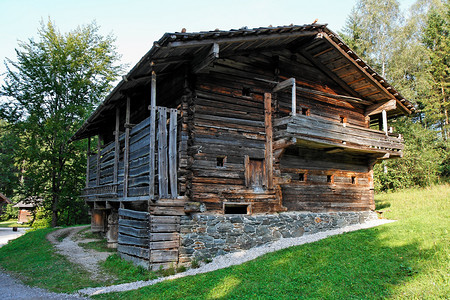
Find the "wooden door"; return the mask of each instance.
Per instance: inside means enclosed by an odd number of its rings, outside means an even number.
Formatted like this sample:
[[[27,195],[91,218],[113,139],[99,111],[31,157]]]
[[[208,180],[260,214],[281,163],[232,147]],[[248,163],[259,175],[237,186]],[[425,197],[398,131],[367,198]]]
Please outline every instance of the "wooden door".
[[[246,186],[252,188],[256,191],[262,191],[266,185],[265,174],[265,168],[264,159],[257,159],[249,158],[247,155],[245,158],[245,172]]]

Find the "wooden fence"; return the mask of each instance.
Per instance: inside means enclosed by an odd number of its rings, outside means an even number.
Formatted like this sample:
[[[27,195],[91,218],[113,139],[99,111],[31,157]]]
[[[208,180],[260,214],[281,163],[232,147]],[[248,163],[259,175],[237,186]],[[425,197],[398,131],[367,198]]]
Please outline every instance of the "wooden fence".
[[[118,140],[105,145],[97,153],[89,155],[87,167],[87,185],[83,192],[84,197],[93,199],[101,197],[106,198],[110,201],[116,199],[122,201],[144,200],[160,198],[174,198],[178,197],[177,174],[177,110],[158,106],[152,113],[152,115],[120,135]]]

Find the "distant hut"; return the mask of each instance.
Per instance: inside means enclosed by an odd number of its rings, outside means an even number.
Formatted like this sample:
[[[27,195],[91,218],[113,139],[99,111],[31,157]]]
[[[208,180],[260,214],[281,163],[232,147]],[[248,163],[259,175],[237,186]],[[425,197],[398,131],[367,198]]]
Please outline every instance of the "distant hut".
[[[33,218],[33,214],[36,208],[42,203],[42,199],[35,197],[29,197],[12,206],[19,209],[18,215],[18,219],[17,223],[26,223],[30,222]]]

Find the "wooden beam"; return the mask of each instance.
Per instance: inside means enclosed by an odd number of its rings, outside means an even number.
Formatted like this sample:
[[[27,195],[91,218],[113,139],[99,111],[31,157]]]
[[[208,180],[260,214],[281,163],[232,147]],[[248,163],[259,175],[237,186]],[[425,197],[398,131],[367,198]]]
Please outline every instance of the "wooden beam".
[[[193,61],[192,71],[194,74],[199,73],[201,72],[217,59],[219,58],[219,46],[217,43],[213,43],[210,48],[206,56],[197,61]]]
[[[168,48],[175,47],[194,47],[205,46],[214,43],[225,43],[223,44],[236,43],[251,42],[265,40],[267,41],[275,39],[286,38],[293,38],[307,36],[313,36],[317,34],[321,29],[306,31],[299,31],[295,32],[283,33],[264,35],[252,35],[233,37],[227,37],[223,39],[218,38],[210,39],[197,40],[183,41],[179,41],[169,42],[167,45]]]
[[[126,107],[125,129],[125,139],[124,160],[124,169],[123,190],[123,197],[126,198],[128,197],[128,188],[129,166],[129,158],[130,136],[130,110],[131,100],[129,96],[127,96]]]
[[[89,186],[90,167],[90,163],[91,143],[91,137],[88,137],[87,152],[87,158],[86,175],[86,180],[85,187],[88,188]]]
[[[97,141],[97,149],[96,172],[96,186],[99,186],[100,184],[100,173],[101,155],[101,143],[100,136],[98,136]]]
[[[363,75],[377,86],[381,91],[384,94],[390,99],[395,99],[395,97],[391,94],[388,91],[383,85],[374,78],[362,67],[346,52],[340,47],[330,38],[328,34],[324,33],[323,32],[323,36],[327,42],[335,48],[345,57],[358,69],[362,72]]]
[[[264,100],[265,122],[265,133],[266,137],[265,154],[266,173],[267,189],[273,189],[273,139],[272,116],[272,100],[271,93],[264,93]]]
[[[167,109],[164,107],[158,107],[159,118],[158,127],[158,163],[159,195],[160,198],[168,198],[168,181],[167,158],[167,127],[166,129],[167,121]]]
[[[370,105],[373,103],[359,98],[349,96],[332,94],[307,88],[297,86],[297,91],[313,94],[341,100],[349,102],[357,103],[366,105]]]
[[[300,50],[299,52],[324,73],[328,76],[347,92],[354,97],[360,97],[360,95],[351,88],[347,83],[334,73],[327,67],[320,62],[319,60],[312,56],[305,50]]]
[[[156,73],[152,70],[151,93],[151,104],[149,108],[150,110],[150,124],[149,128],[150,132],[149,151],[149,195],[150,199],[154,199],[155,191],[155,158],[156,136]]]
[[[283,81],[279,83],[273,88],[272,92],[277,92],[282,90],[288,87],[291,87],[291,114],[295,117],[297,108],[296,110],[297,105],[296,96],[296,82],[295,78],[290,78],[288,79]]]
[[[377,103],[367,107],[365,110],[365,116],[369,116],[381,113],[383,110],[388,111],[394,110],[397,109],[397,101],[393,99],[388,101],[380,103]]]
[[[169,172],[170,184],[171,194],[172,198],[177,198],[178,194],[177,185],[177,145],[177,109],[170,109],[170,113],[169,144]]]
[[[116,109],[116,121],[114,134],[115,136],[115,142],[114,161],[114,174],[113,181],[116,185],[118,182],[118,171],[120,152],[120,144],[119,140],[120,134],[120,110],[118,106]]]
[[[382,110],[382,117],[383,131],[384,131],[387,136],[388,134],[388,127],[387,118],[387,114],[386,110]]]

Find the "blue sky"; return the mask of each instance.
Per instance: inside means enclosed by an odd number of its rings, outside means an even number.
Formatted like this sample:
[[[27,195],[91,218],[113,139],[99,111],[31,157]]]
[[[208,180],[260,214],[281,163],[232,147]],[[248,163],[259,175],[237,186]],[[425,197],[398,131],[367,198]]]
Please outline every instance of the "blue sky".
[[[5,72],[4,61],[6,57],[16,60],[14,50],[18,45],[19,40],[24,41],[36,36],[40,21],[52,19],[61,32],[67,32],[79,25],[91,23],[94,19],[101,28],[101,33],[105,35],[111,33],[117,37],[116,43],[119,52],[122,56],[122,62],[128,64],[130,69],[151,48],[153,41],[157,40],[166,32],[174,32],[186,28],[188,32],[219,29],[223,30],[234,29],[246,26],[250,28],[271,25],[275,26],[292,24],[300,25],[313,22],[317,18],[320,23],[327,23],[332,31],[339,31],[344,26],[346,18],[357,0],[322,0],[318,1],[306,0],[240,0],[214,1],[190,0],[192,1],[166,0],[107,0],[0,0],[0,74]],[[400,0],[403,9],[407,9],[415,0]],[[3,76],[0,76],[1,85]]]

